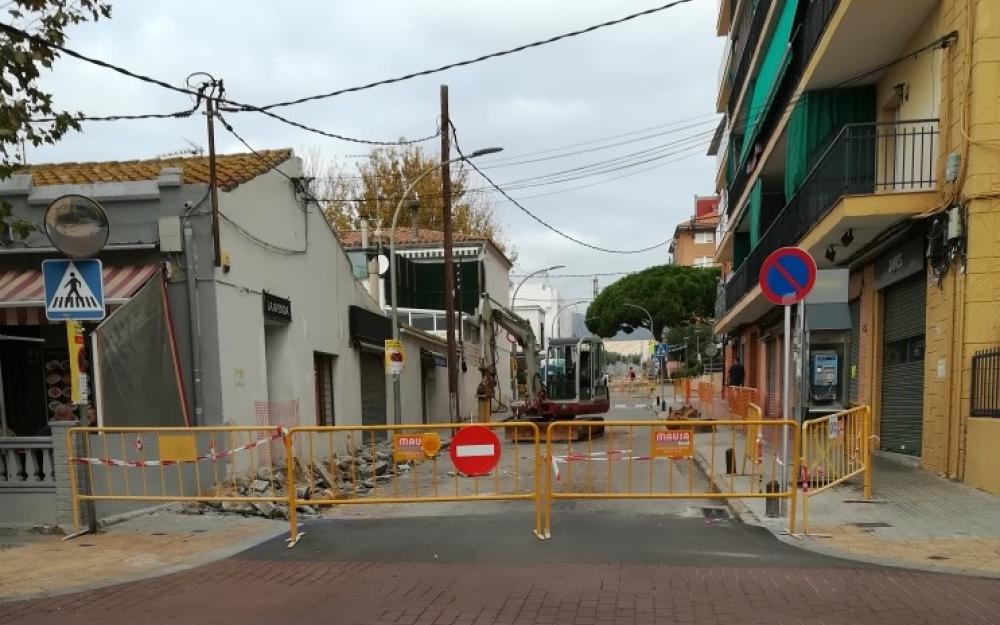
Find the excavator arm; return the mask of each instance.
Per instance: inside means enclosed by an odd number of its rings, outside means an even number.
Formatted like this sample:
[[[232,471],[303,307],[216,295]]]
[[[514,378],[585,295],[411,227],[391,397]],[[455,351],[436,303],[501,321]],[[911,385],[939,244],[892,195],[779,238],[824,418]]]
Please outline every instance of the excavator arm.
[[[480,313],[481,356],[479,369],[483,377],[477,394],[481,397],[492,398],[498,383],[497,366],[498,354],[496,345],[497,327],[504,329],[509,335],[514,337],[523,350],[526,376],[526,405],[536,405],[543,395],[540,373],[540,363],[537,352],[538,346],[532,328],[528,321],[520,317],[504,306],[492,300],[487,293],[481,296]]]

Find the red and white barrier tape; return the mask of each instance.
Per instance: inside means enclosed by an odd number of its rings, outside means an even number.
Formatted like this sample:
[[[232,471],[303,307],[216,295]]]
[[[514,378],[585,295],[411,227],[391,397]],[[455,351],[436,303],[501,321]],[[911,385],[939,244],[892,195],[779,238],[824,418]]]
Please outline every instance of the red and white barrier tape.
[[[241,446],[219,452],[212,447],[207,454],[201,455],[189,460],[144,460],[132,461],[108,458],[78,457],[72,458],[71,462],[79,464],[140,468],[154,466],[170,466],[176,464],[198,462],[204,460],[210,460],[215,461],[227,458],[239,452],[248,450],[284,437],[287,433],[286,428],[280,427],[271,436],[253,441]],[[137,437],[135,446],[139,450],[143,449],[141,439]]]

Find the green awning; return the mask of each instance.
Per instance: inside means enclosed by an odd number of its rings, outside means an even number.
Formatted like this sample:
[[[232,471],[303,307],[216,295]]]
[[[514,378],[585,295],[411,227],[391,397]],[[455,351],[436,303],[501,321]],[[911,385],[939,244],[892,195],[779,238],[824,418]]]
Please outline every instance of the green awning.
[[[778,19],[777,24],[766,47],[760,68],[753,82],[750,102],[747,110],[744,137],[739,160],[741,165],[745,163],[759,131],[760,122],[768,112],[777,89],[790,62],[791,54],[790,41],[798,0],[786,0]]]
[[[751,250],[756,247],[760,240],[761,236],[761,213],[763,197],[763,190],[762,192],[763,181],[759,177],[752,188],[749,200],[750,240],[750,246]]]

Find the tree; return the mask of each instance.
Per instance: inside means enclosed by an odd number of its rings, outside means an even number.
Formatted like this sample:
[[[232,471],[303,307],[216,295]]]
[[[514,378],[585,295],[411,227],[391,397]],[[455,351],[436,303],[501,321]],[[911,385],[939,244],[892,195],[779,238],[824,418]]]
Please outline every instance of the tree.
[[[718,274],[718,270],[713,268],[699,268],[671,265],[654,266],[620,279],[603,290],[588,308],[586,315],[587,328],[597,336],[612,337],[620,331],[631,332],[640,327],[647,327],[650,323],[644,311],[624,304],[640,306],[649,311],[653,318],[653,335],[658,338],[663,327],[669,328],[689,323],[698,318],[710,318],[714,313]]]
[[[55,143],[71,130],[79,130],[79,113],[74,114],[57,109],[50,94],[38,85],[42,70],[51,68],[59,53],[41,41],[59,45],[65,44],[67,26],[111,17],[111,3],[98,0],[10,0],[3,4],[3,23],[36,36],[41,40],[34,40],[7,28],[0,28],[0,105],[0,180],[6,179],[24,164],[23,147],[27,144],[34,146]],[[28,222],[11,219],[11,205],[5,201],[0,201],[0,228],[6,230],[8,226],[23,238],[33,228]]]
[[[709,359],[704,353],[706,347],[714,341],[714,337],[711,324],[699,319],[692,322],[680,325],[668,327],[666,341],[670,346],[673,354],[678,354],[675,360],[679,361],[678,375],[682,377],[701,374],[704,370],[704,363]]]
[[[358,229],[366,218],[371,225],[387,230],[400,197],[410,182],[426,170],[433,168],[440,161],[428,155],[418,146],[392,146],[374,148],[366,159],[357,163],[354,174],[341,162],[322,163],[320,155],[314,152],[307,158],[306,169],[313,182],[313,189],[322,206],[327,218],[336,230]],[[453,228],[456,233],[480,235],[491,240],[513,259],[515,254],[506,241],[492,204],[481,194],[469,190],[469,171],[460,167],[451,175]],[[421,204],[416,214],[404,208],[399,218],[398,227],[411,227],[415,215],[419,228],[438,230],[443,229],[442,181],[439,167],[418,182],[415,192]]]

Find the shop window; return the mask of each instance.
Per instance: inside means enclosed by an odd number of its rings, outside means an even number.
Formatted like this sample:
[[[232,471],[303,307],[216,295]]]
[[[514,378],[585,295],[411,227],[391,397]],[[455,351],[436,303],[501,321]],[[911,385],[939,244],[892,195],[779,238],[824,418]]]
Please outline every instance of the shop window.
[[[314,367],[316,402],[316,422],[318,426],[335,426],[334,399],[334,356],[314,351]]]
[[[919,336],[899,340],[886,344],[884,357],[886,366],[898,365],[923,361],[925,346],[925,337]]]

